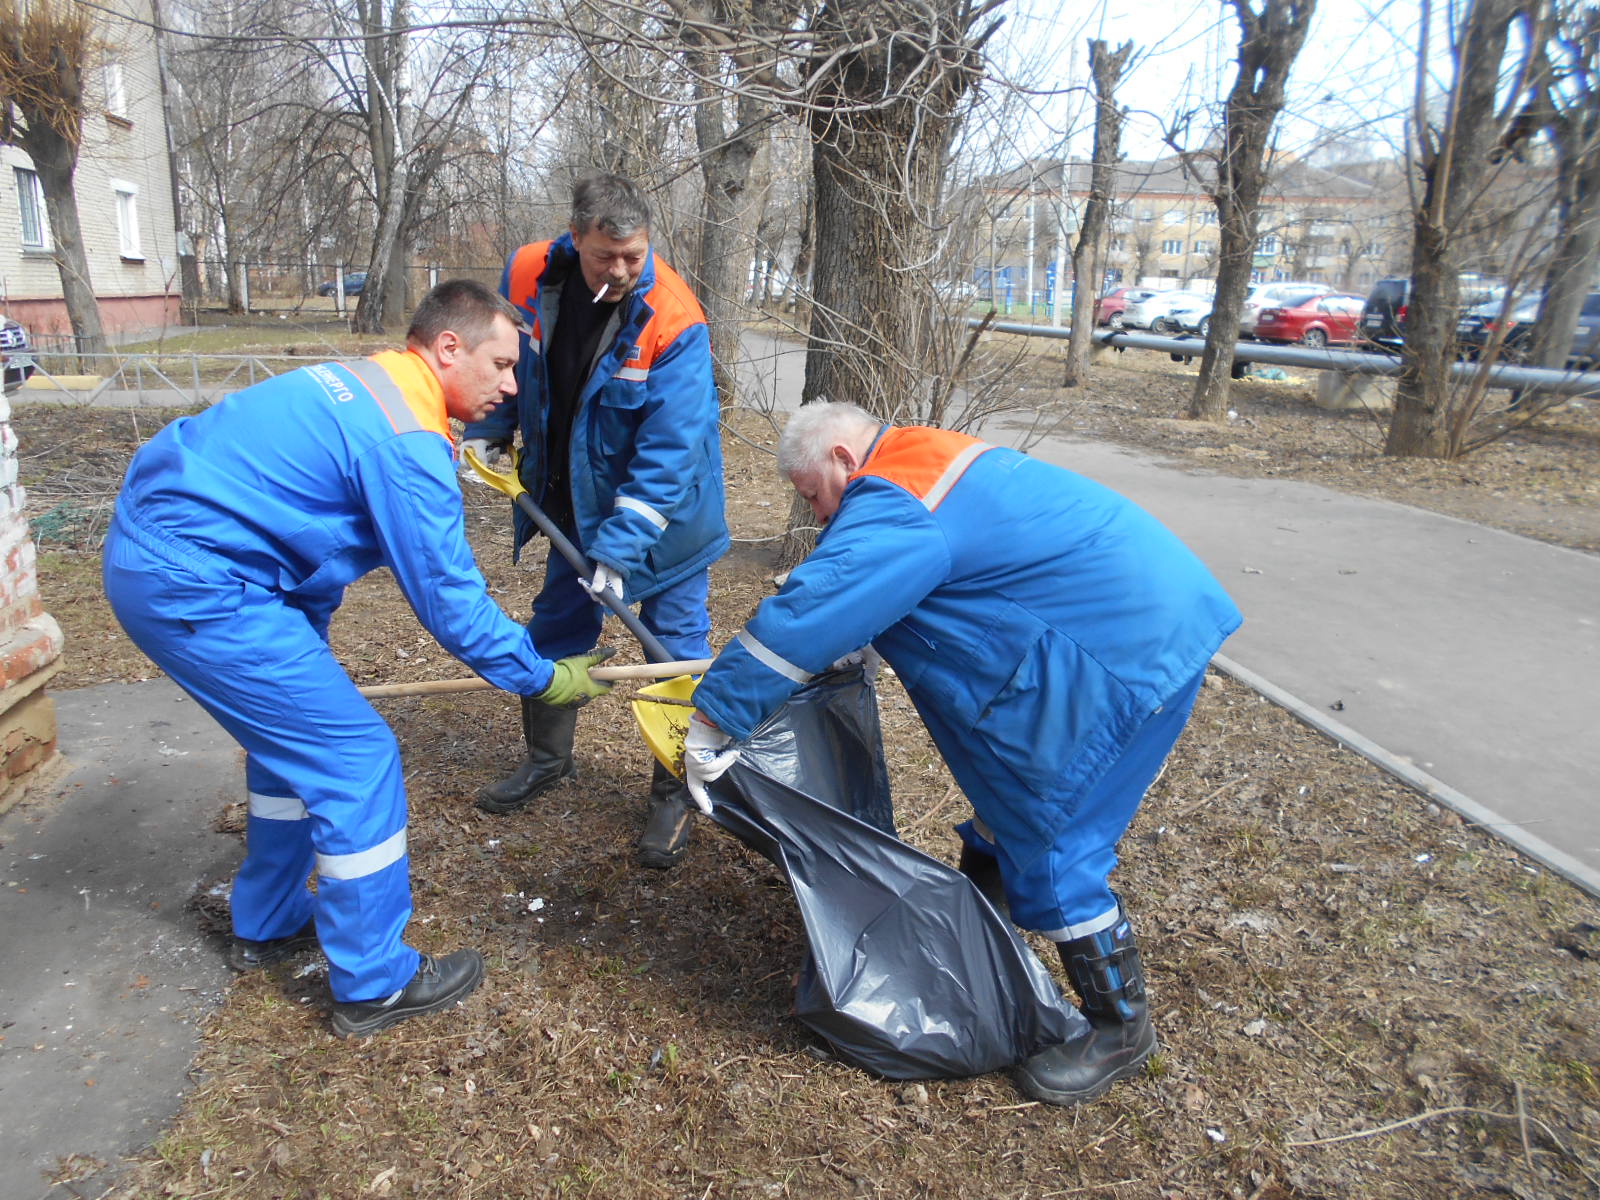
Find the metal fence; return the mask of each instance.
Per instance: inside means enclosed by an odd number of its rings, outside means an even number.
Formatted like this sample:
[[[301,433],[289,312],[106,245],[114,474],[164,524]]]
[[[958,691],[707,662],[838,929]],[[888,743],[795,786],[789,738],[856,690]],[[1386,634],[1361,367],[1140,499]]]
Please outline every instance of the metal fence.
[[[82,354],[66,350],[34,353],[38,368],[29,386],[28,398],[89,405],[137,407],[183,407],[210,403],[224,395],[282,373],[317,362],[337,360],[341,355],[242,355],[179,353],[126,353]]]

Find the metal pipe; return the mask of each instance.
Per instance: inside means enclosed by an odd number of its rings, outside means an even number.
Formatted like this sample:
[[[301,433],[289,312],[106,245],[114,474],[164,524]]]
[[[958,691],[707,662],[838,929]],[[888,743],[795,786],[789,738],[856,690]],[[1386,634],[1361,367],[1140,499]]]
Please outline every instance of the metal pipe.
[[[1235,360],[1331,371],[1354,375],[1394,376],[1400,374],[1401,360],[1397,354],[1350,350],[1335,350],[1240,341],[1235,345]],[[1490,388],[1600,397],[1600,371],[1581,372],[1498,364],[1487,367]],[[1095,344],[1123,348],[1143,349],[1198,358],[1204,351],[1205,339],[1195,336],[1173,337],[1114,330],[1096,330],[1092,337]],[[1056,338],[1070,337],[1070,329],[1011,322],[994,322],[989,331]],[[1473,380],[1484,367],[1480,363],[1458,362],[1451,365],[1451,377],[1464,381]],[[974,317],[967,322],[969,328],[978,328],[982,321]]]

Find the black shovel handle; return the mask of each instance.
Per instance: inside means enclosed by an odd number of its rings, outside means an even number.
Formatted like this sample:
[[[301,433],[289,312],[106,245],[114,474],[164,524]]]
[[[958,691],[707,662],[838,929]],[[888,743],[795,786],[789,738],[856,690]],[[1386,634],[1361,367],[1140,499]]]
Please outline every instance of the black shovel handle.
[[[516,495],[514,500],[584,581],[593,577],[593,567],[580,551],[539,507],[526,491],[522,489]],[[675,658],[644,625],[638,616],[609,590],[602,590],[598,595],[599,601],[620,619],[626,628],[638,639],[650,662],[670,662]]]

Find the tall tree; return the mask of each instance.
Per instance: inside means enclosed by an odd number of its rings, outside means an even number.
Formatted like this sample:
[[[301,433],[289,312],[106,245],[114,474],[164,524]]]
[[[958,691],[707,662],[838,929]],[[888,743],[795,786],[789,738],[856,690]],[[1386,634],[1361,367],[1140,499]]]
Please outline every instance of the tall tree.
[[[1229,0],[1240,26],[1236,77],[1225,104],[1220,148],[1211,175],[1201,177],[1218,210],[1220,247],[1212,317],[1195,390],[1187,413],[1191,418],[1219,422],[1225,419],[1241,310],[1250,283],[1257,238],[1261,195],[1265,184],[1272,129],[1283,106],[1285,86],[1308,33],[1316,0],[1261,0],[1258,9],[1248,0]]]
[[[0,0],[0,144],[15,145],[30,156],[43,193],[52,237],[52,253],[79,353],[104,354],[106,344],[82,235],[74,183],[83,134],[85,71],[97,46],[91,10],[67,0]]]
[[[1074,285],[1070,335],[1063,384],[1067,387],[1078,387],[1087,380],[1097,301],[1101,286],[1110,211],[1114,195],[1116,164],[1121,160],[1120,141],[1125,112],[1116,101],[1116,92],[1133,52],[1133,42],[1125,42],[1113,52],[1103,40],[1091,39],[1088,44],[1089,65],[1095,109],[1094,137],[1088,197],[1072,257]]]
[[[1413,136],[1422,189],[1412,215],[1413,233],[1410,291],[1395,408],[1383,451],[1388,455],[1453,458],[1463,451],[1481,388],[1453,395],[1451,369],[1454,364],[1464,229],[1470,228],[1473,209],[1481,197],[1535,80],[1532,69],[1548,29],[1545,0],[1470,0],[1454,38],[1454,79],[1441,113],[1430,113],[1426,84],[1429,65],[1428,27],[1432,5],[1424,2],[1423,38],[1419,50]],[[1514,45],[1511,35],[1514,27],[1521,27]]]

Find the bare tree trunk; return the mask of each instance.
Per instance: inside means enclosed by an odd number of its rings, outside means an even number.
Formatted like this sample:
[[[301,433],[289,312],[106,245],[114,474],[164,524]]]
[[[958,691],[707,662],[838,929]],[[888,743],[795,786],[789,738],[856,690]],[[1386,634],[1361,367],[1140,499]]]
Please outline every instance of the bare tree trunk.
[[[1502,144],[1501,126],[1510,122],[1496,111],[1496,97],[1511,24],[1527,14],[1527,0],[1471,0],[1461,32],[1455,78],[1443,124],[1434,138],[1420,100],[1416,131],[1425,190],[1413,217],[1412,278],[1394,412],[1383,451],[1388,455],[1449,458],[1459,453],[1467,415],[1454,411],[1449,370],[1455,358],[1455,328],[1459,298],[1460,234],[1489,174],[1497,147]],[[1520,108],[1520,88],[1507,105]],[[1419,59],[1419,73],[1427,68],[1425,59]]]
[[[1063,385],[1070,388],[1082,385],[1087,379],[1110,207],[1113,198],[1115,164],[1120,160],[1120,135],[1125,113],[1116,105],[1115,93],[1133,49],[1132,42],[1125,42],[1114,52],[1108,53],[1105,41],[1089,40],[1089,61],[1096,108],[1095,130],[1089,195],[1073,254],[1074,293],[1069,341]],[[1063,196],[1068,191],[1063,178]]]
[[[1262,0],[1259,13],[1250,7],[1250,0],[1230,0],[1241,27],[1237,76],[1225,106],[1222,158],[1218,162],[1212,195],[1219,213],[1220,250],[1215,301],[1196,388],[1187,414],[1192,418],[1218,422],[1225,420],[1243,300],[1250,278],[1260,201],[1267,168],[1267,152],[1272,128],[1283,104],[1285,84],[1309,29],[1316,0]]]
[[[391,275],[395,268],[408,180],[408,148],[405,143],[404,112],[407,99],[406,34],[389,32],[403,27],[407,19],[406,0],[393,0],[393,13],[384,13],[384,0],[359,0],[358,9],[362,31],[371,39],[365,46],[367,133],[372,162],[378,217],[367,274],[352,324],[357,333],[383,333],[393,290]]]
[[[44,196],[53,241],[52,256],[58,271],[64,302],[73,331],[77,354],[105,354],[107,347],[83,242],[74,185],[76,149],[41,126],[31,132],[23,147],[32,158]]]

